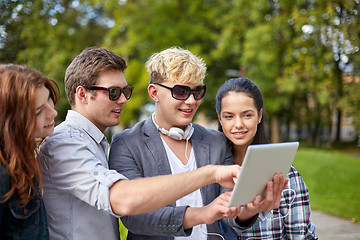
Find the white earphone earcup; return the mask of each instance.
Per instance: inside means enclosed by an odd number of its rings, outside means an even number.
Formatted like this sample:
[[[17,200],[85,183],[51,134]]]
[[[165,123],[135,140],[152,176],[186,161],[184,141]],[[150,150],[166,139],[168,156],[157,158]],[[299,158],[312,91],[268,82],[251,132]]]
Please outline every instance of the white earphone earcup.
[[[189,140],[191,137],[194,131],[194,129],[192,126],[192,124],[189,124],[185,130],[185,131],[180,128],[174,127],[170,128],[168,132],[165,128],[160,128],[156,123],[154,119],[154,114],[152,114],[152,118],[153,122],[158,130],[165,135],[166,135],[176,140]]]
[[[175,127],[171,127],[173,128],[170,128],[168,136],[169,136],[174,139],[177,140],[182,140],[184,139],[184,135],[185,135],[183,130],[182,129]]]
[[[194,129],[190,124],[186,129],[185,131],[179,128],[175,127],[170,128],[169,131],[166,130],[162,128],[159,128],[160,131],[164,134],[176,140],[189,140],[191,137],[194,131]]]
[[[194,127],[193,129],[192,124],[191,124],[189,125],[188,125],[185,131],[184,136],[184,140],[189,140],[191,137],[194,131]]]
[[[166,129],[162,128],[160,128],[156,125],[158,130],[165,135],[168,135],[169,133]]]

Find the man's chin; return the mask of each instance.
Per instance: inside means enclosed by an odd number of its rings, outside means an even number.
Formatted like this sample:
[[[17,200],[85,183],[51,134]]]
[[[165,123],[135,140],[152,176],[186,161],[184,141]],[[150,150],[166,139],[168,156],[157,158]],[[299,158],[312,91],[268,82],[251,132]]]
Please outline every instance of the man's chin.
[[[112,127],[116,126],[120,124],[120,117],[119,119],[115,120],[110,123],[109,124],[107,127]]]

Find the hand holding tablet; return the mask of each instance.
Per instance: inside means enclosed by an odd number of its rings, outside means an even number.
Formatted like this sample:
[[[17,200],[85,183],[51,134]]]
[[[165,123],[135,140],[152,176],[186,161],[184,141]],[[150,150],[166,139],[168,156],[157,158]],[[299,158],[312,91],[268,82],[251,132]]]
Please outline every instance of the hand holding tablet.
[[[267,182],[272,179],[275,173],[283,173],[285,179],[289,171],[299,145],[299,142],[289,142],[287,143],[264,144],[258,145],[250,145],[247,150],[243,163],[233,190],[229,204],[229,207],[240,206],[252,202],[257,194],[263,194],[265,190]]]

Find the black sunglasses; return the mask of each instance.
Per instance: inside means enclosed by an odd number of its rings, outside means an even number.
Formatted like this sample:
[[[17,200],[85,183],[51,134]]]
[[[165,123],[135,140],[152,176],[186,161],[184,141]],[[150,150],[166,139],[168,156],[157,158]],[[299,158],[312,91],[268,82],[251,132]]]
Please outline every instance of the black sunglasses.
[[[134,87],[129,86],[123,87],[125,88],[116,87],[112,87],[108,88],[99,86],[92,86],[88,88],[86,87],[89,90],[107,90],[109,94],[109,100],[114,101],[118,100],[120,97],[122,93],[123,93],[126,99],[129,100],[132,94],[133,88]]]
[[[172,88],[162,84],[158,83],[153,83],[170,90],[171,90],[171,94],[174,99],[181,100],[185,100],[189,98],[192,93],[193,95],[195,100],[199,100],[203,98],[205,94],[206,90],[206,85],[202,85],[198,86],[193,89],[192,90],[189,86],[181,85],[174,85]]]

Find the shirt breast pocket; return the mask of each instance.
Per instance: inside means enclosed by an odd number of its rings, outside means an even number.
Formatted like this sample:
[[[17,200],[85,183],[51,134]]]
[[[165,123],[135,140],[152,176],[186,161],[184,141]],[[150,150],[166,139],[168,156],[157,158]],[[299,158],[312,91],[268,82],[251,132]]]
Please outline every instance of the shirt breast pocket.
[[[37,198],[29,201],[29,203],[24,207],[18,205],[18,202],[13,202],[9,204],[10,212],[10,213],[13,216],[9,218],[8,226],[12,231],[24,233],[34,230],[39,224],[40,220],[40,200]]]

